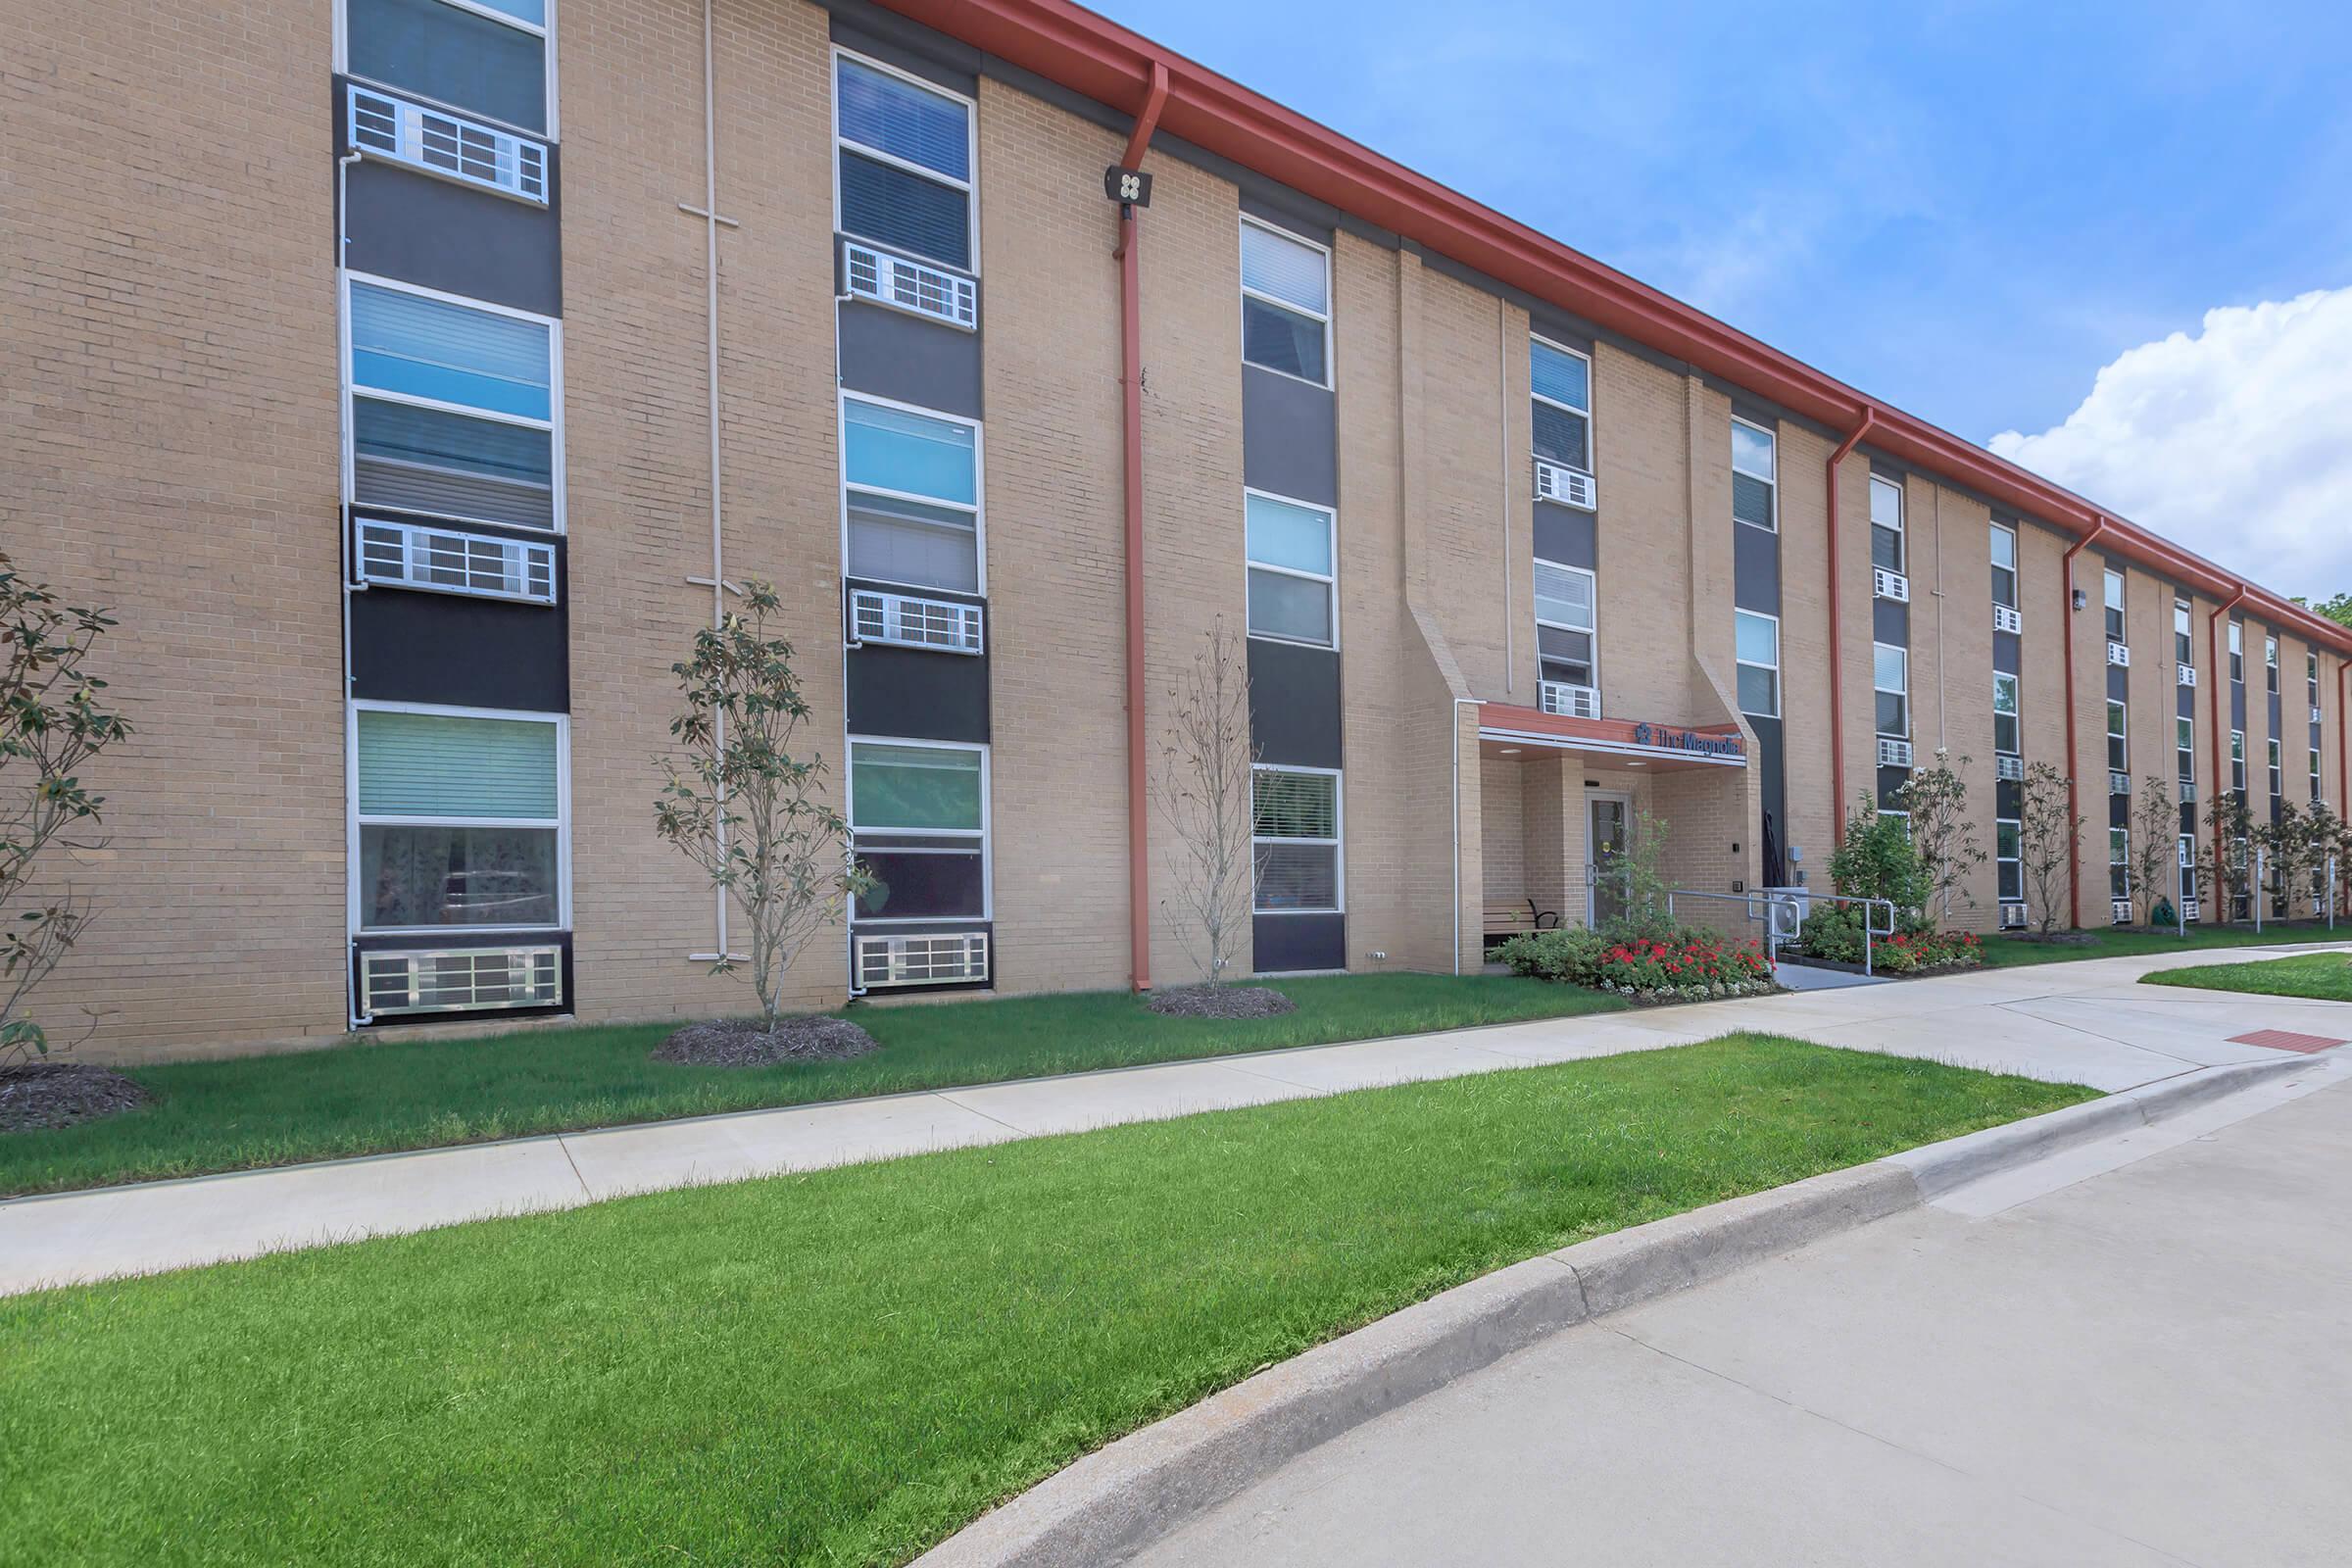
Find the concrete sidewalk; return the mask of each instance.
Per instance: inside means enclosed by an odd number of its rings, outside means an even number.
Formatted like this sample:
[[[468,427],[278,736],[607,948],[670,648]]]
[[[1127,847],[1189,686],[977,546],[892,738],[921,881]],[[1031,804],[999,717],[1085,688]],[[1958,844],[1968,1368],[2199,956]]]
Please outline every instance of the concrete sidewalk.
[[[1582,1018],[1556,1019],[852,1102],[740,1113],[0,1202],[0,1294],[585,1202],[645,1191],[836,1165],[1389,1085],[1661,1048],[1747,1030],[2121,1091],[2205,1065],[2273,1058],[2277,1053],[2228,1038],[2266,1027],[2352,1040],[2352,1005],[2135,985],[2140,973],[2185,963],[2231,962],[2302,950],[2284,947],[2111,958]]]
[[[2340,1477],[2352,1456],[2352,1363],[2344,1334],[2352,1271],[2352,1070],[2322,1056],[2301,1083],[2219,1104],[2101,1148],[2022,1168],[1680,1294],[1565,1330],[1304,1453],[1132,1559],[1141,1568],[1245,1563],[1270,1568],[1408,1568],[1456,1563],[1511,1568],[1588,1561],[1670,1568],[1879,1565],[2314,1565],[2342,1563],[2352,1502]]]

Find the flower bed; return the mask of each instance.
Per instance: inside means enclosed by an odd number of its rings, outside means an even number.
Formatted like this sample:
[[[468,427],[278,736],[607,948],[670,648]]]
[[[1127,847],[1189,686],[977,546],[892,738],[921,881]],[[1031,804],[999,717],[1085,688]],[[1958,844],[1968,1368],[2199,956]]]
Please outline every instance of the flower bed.
[[[1758,941],[1729,939],[1704,931],[1675,930],[1668,934],[1610,934],[1576,927],[1514,937],[1500,945],[1495,956],[1521,975],[1589,987],[1640,1003],[1691,1002],[1769,994],[1777,989],[1769,960]]]
[[[1871,946],[1870,958],[1874,972],[1886,975],[1917,976],[1977,968],[1982,962],[1982,941],[1973,934],[1921,928],[1897,930],[1893,935],[1877,938]],[[1849,905],[1818,906],[1803,924],[1794,958],[1860,973],[1865,960],[1863,908]]]

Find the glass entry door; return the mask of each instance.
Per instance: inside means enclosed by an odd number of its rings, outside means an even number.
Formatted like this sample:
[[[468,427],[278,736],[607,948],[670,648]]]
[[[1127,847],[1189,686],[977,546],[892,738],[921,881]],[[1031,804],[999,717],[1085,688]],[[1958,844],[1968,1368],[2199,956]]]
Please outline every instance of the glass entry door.
[[[1594,794],[1588,796],[1588,923],[1597,929],[1623,916],[1627,900],[1622,859],[1628,845],[1630,798],[1624,795]]]

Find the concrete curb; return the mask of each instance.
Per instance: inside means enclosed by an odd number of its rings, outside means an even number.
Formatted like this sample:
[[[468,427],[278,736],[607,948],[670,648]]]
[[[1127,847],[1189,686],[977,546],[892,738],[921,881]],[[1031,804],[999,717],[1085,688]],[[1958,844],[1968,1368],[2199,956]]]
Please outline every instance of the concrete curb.
[[[2131,1131],[2314,1064],[2300,1058],[2193,1070],[2159,1083],[1610,1234],[1500,1269],[1308,1351],[1083,1457],[917,1558],[916,1568],[1109,1568],[1297,1456],[1372,1419],[1571,1326],[1694,1286],[1818,1240],[1919,1205],[1943,1192],[2092,1141]]]

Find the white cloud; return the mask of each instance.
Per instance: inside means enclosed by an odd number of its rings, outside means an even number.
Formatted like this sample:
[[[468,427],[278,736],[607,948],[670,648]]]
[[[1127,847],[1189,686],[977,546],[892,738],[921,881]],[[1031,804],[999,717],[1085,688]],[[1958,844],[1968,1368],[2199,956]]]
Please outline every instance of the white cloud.
[[[1992,450],[2281,593],[2321,598],[2352,589],[2352,287],[2207,313],[2197,336],[2180,333],[2130,350],[2099,370],[2089,396],[2061,424],[2037,434],[2004,431],[1987,443]]]

